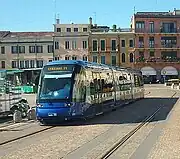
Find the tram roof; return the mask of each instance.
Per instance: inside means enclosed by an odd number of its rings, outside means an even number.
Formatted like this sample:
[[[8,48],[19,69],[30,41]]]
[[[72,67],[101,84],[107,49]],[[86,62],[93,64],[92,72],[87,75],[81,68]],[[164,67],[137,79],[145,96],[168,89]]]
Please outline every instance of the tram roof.
[[[61,60],[57,61],[53,61],[46,64],[47,65],[66,64],[78,64],[86,67],[93,68],[98,68],[107,69],[111,69],[123,71],[127,71],[133,73],[139,73],[140,71],[130,68],[122,67],[108,65],[104,64],[100,64],[93,62],[84,61],[80,60]]]
[[[23,69],[23,71],[31,71],[42,70],[42,68],[30,68],[26,69]]]
[[[77,64],[87,67],[94,67],[101,68],[99,67],[104,68],[109,68],[109,69],[113,67],[104,64],[100,64],[93,62],[84,61],[80,60],[60,60],[58,61],[54,61],[47,63],[47,65],[51,65],[62,64]]]
[[[79,60],[60,60],[58,61],[53,61],[46,64],[48,65],[61,64],[77,64],[84,65],[91,64],[98,65],[102,65],[97,63],[85,61]]]

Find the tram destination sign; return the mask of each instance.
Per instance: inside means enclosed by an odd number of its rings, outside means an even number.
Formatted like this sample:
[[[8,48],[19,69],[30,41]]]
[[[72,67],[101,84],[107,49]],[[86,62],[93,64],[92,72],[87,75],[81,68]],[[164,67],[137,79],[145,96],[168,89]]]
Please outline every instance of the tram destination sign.
[[[61,71],[73,71],[74,65],[48,65],[50,66],[45,66],[44,71],[47,72]]]

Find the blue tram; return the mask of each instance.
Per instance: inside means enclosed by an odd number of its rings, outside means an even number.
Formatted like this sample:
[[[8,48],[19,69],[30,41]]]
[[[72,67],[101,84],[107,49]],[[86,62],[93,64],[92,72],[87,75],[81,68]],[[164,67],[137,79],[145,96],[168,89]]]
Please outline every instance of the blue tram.
[[[138,99],[144,98],[144,85],[142,76],[140,72],[133,70],[129,68],[120,68],[89,62],[84,61],[68,60],[56,61],[51,62],[44,66],[42,70],[39,82],[37,98],[37,104],[36,111],[37,119],[42,123],[47,123],[53,121],[70,120],[76,118],[86,118],[101,114],[107,111],[113,110],[123,105]]]

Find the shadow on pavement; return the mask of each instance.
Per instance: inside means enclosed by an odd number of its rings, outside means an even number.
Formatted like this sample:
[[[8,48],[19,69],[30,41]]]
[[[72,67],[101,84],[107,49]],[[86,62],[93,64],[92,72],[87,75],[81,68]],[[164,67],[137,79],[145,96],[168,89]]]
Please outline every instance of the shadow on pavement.
[[[7,116],[9,117],[0,117],[0,124],[2,124],[6,122],[9,122],[13,120],[13,117],[11,116]]]
[[[93,118],[85,120],[81,120],[65,122],[60,124],[54,124],[57,126],[75,126],[90,125],[109,124],[124,124],[137,123],[141,123],[146,117],[152,115],[161,105],[162,107],[162,108],[156,115],[151,122],[162,121],[167,119],[168,115],[171,111],[178,99],[179,98],[146,98],[141,100],[140,100],[128,105],[126,105],[117,109],[116,111],[112,111],[99,116],[97,116]]]

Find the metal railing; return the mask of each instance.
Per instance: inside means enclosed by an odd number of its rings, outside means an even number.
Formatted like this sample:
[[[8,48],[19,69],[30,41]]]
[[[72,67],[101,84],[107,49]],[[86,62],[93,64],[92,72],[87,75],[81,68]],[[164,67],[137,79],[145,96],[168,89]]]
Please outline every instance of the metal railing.
[[[168,57],[170,58],[166,57],[158,58],[152,57],[148,58],[140,57],[136,59],[135,62],[140,63],[145,63],[143,62],[148,63],[149,62],[162,63],[162,62],[165,63],[163,62],[170,63],[180,63],[180,58],[176,57]]]
[[[167,30],[165,29],[160,28],[158,29],[152,29],[148,28],[150,29],[144,28],[145,29],[141,28],[143,29],[139,28],[135,28],[137,29],[132,29],[132,31],[134,31],[136,33],[160,33],[169,34],[173,34],[180,33],[180,29],[175,28]]]

